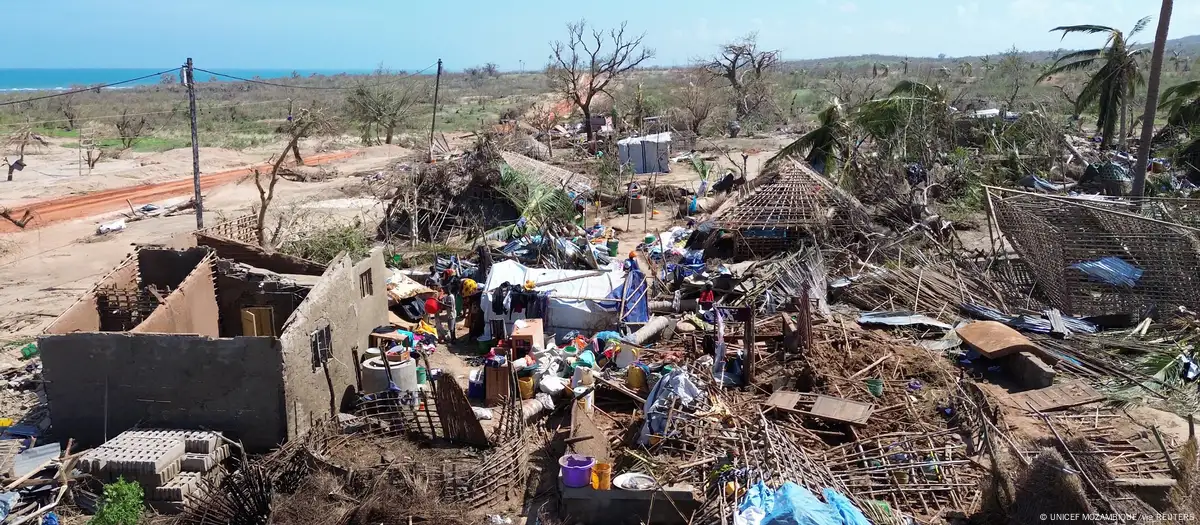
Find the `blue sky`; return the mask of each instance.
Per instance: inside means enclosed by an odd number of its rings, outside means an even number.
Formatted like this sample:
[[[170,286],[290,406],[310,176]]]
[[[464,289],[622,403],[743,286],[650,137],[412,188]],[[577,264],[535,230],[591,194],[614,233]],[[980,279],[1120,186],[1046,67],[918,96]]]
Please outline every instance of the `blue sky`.
[[[5,1],[4,26],[0,33],[0,67],[174,67],[190,55],[204,68],[265,68],[360,69],[383,64],[392,69],[421,68],[442,57],[450,70],[493,61],[508,70],[539,68],[547,62],[550,41],[564,37],[564,23],[584,17],[598,26],[610,27],[628,19],[631,32],[646,32],[646,43],[657,51],[656,65],[680,65],[713,51],[719,43],[756,30],[764,47],[782,49],[785,58],[795,59],[875,53],[917,56],[994,54],[1015,45],[1026,50],[1082,47],[1098,43],[1095,37],[1073,36],[1062,42],[1047,30],[1056,25],[1092,23],[1128,28],[1141,16],[1158,16],[1158,0],[605,0],[601,2],[570,2],[542,0],[468,0],[433,2],[394,0],[209,0],[194,1],[146,0],[46,0],[38,2]],[[1171,28],[1171,37],[1200,34],[1200,0],[1177,0]],[[1155,26],[1151,25],[1137,40],[1150,42]]]

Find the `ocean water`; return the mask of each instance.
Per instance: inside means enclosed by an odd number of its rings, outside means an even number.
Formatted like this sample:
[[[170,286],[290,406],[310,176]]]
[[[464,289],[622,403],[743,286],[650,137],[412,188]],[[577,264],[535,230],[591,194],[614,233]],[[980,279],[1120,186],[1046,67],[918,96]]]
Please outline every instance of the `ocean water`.
[[[0,91],[64,90],[74,87],[112,83],[153,74],[163,70],[126,68],[102,69],[0,68]],[[206,69],[234,76],[251,79],[257,77],[263,80],[287,78],[292,76],[293,71],[305,77],[315,74],[324,75],[348,74],[355,75],[372,73],[367,69],[348,69],[344,70],[324,69],[227,69],[214,67]],[[122,85],[118,87],[130,87],[140,85],[152,85],[161,82],[157,76],[136,82]],[[197,83],[209,81],[211,75],[201,72],[196,72]],[[174,73],[178,78],[178,70]]]

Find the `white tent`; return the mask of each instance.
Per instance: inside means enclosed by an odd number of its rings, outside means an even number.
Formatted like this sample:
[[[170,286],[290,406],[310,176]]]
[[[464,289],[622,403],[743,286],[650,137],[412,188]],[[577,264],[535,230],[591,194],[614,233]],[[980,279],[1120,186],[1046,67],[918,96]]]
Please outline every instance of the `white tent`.
[[[534,288],[539,292],[551,292],[548,308],[549,312],[544,327],[560,336],[572,330],[578,330],[587,333],[615,328],[618,322],[616,308],[609,310],[602,307],[597,299],[603,299],[624,282],[624,274],[620,269],[619,263],[615,262],[601,274],[593,271],[529,268],[515,261],[507,260],[496,264],[491,268],[484,287],[481,305],[487,322],[484,338],[492,338],[491,321],[502,320],[506,322],[506,331],[511,333],[513,321],[524,319],[527,311],[496,314],[492,308],[492,292],[506,281],[518,289],[527,281],[538,283],[561,281]]]

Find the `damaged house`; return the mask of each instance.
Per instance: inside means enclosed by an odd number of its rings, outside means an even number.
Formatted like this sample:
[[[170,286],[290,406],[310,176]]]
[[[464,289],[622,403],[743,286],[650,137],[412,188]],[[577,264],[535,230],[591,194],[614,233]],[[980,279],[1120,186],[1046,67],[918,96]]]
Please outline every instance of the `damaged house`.
[[[370,330],[388,321],[383,258],[378,249],[357,263],[344,253],[325,267],[307,260],[267,252],[245,241],[244,229],[226,223],[195,234],[184,249],[140,248],[58,318],[39,339],[54,435],[90,448],[132,427],[152,427],[217,430],[242,441],[250,452],[264,451],[305,432],[313,420],[325,418],[353,402],[355,356],[366,351]]]

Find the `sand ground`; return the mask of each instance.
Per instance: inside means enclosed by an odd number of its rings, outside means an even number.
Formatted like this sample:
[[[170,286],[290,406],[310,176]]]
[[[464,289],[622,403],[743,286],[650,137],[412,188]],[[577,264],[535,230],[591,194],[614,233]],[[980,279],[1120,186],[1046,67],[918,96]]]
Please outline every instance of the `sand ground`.
[[[139,245],[168,243],[172,238],[196,229],[193,213],[129,222],[125,231],[101,236],[95,234],[98,225],[121,217],[121,210],[96,216],[51,224],[43,227],[0,236],[0,345],[32,338]],[[356,156],[330,163],[325,169],[336,169],[341,176],[320,182],[294,182],[282,180],[278,183],[275,210],[299,204],[312,216],[360,217],[369,221],[382,207],[372,199],[355,198],[363,193],[363,179],[353,175],[381,170],[391,163],[412,155],[413,151],[391,146],[365,148]],[[190,170],[190,151],[175,150],[154,158],[173,159],[147,170],[146,165],[68,180],[38,188],[35,179],[4,187],[6,197],[12,188],[23,188],[24,195],[37,199],[127,185],[132,181],[149,182],[169,176],[159,173],[166,164],[176,170],[173,178],[187,177]],[[259,200],[252,180],[244,178],[236,182],[218,187],[205,194],[205,223],[210,224],[247,213]],[[233,153],[211,161],[214,168],[233,168],[264,161],[266,157],[243,153]],[[162,206],[187,199],[179,197],[153,203]],[[14,182],[30,177],[22,173]]]

